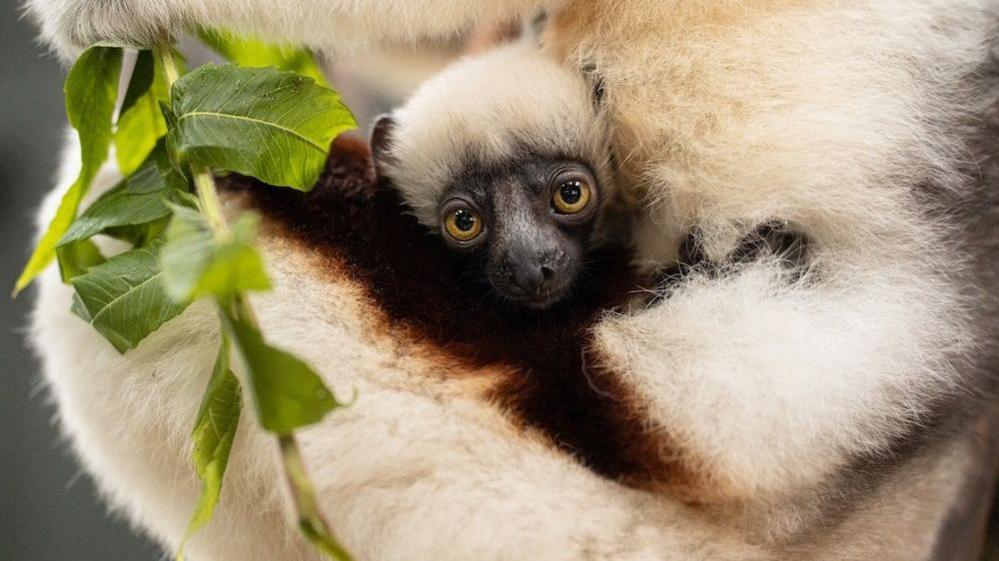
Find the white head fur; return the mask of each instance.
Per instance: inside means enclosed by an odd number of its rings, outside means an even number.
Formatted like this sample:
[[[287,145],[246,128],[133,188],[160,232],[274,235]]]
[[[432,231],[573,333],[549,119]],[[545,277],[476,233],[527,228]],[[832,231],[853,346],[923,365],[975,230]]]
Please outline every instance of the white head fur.
[[[419,220],[426,225],[436,227],[439,218],[437,208],[446,186],[469,163],[489,164],[501,161],[518,150],[568,156],[587,163],[600,183],[606,200],[612,200],[614,193],[609,168],[609,151],[605,120],[593,99],[591,87],[579,72],[559,64],[528,43],[519,43],[495,49],[481,56],[463,59],[424,83],[404,106],[392,113],[395,123],[389,148],[390,156],[380,162],[380,171],[391,178]]]

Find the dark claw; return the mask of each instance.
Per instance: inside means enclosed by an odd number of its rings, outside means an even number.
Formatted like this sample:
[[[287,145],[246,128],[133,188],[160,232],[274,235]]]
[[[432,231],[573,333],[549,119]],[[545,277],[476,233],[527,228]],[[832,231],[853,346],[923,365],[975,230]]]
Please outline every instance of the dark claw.
[[[706,258],[701,241],[701,232],[695,227],[681,242],[676,263],[659,271],[655,277],[656,295],[648,305],[654,305],[667,298],[677,284],[690,274],[703,273],[713,277],[718,276],[727,266],[748,264],[768,256],[777,256],[782,265],[801,274],[807,266],[808,239],[805,235],[789,230],[786,223],[778,221],[770,221],[759,226],[743,238],[732,252],[722,261],[713,261]]]

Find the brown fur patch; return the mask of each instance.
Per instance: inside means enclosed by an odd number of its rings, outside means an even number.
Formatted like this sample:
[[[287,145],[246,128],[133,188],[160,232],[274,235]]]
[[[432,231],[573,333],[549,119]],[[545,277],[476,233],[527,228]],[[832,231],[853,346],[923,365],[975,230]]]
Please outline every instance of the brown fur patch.
[[[624,251],[611,251],[600,254],[577,297],[557,311],[528,315],[503,310],[460,283],[451,254],[412,217],[404,213],[395,190],[377,183],[366,143],[343,137],[335,142],[327,170],[312,193],[304,194],[289,189],[259,188],[254,180],[233,176],[219,182],[226,189],[246,190],[252,203],[293,239],[343,265],[343,271],[368,292],[394,333],[406,333],[433,345],[459,365],[452,374],[461,375],[471,369],[506,373],[487,396],[520,422],[547,435],[551,441],[601,475],[642,486],[675,478],[679,467],[662,436],[645,431],[637,401],[612,371],[598,367],[589,352],[590,328],[603,311],[619,306],[640,283]]]

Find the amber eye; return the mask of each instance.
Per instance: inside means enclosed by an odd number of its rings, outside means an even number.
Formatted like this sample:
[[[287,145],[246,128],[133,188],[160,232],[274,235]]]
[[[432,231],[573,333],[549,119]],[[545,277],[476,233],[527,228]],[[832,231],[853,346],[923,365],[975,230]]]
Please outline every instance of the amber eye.
[[[563,214],[575,214],[580,212],[586,208],[591,198],[591,188],[585,181],[577,179],[571,179],[563,182],[555,192],[553,198],[553,203],[556,210]]]
[[[446,233],[459,242],[467,242],[472,240],[479,236],[483,229],[482,219],[475,212],[467,208],[458,208],[449,212],[446,217],[445,224]]]

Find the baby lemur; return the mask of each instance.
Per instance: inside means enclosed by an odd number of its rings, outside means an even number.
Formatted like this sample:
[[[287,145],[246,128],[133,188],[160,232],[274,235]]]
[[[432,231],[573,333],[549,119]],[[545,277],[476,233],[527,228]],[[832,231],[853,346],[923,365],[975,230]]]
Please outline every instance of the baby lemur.
[[[587,262],[588,253],[611,237],[606,209],[615,195],[610,172],[606,125],[593,89],[583,76],[547,58],[527,42],[502,47],[478,57],[463,59],[427,81],[402,108],[378,119],[372,131],[372,151],[379,174],[390,179],[420,222],[439,234],[450,249],[467,256],[469,273],[487,282],[498,297],[515,305],[538,310],[546,309],[570,296]]]

